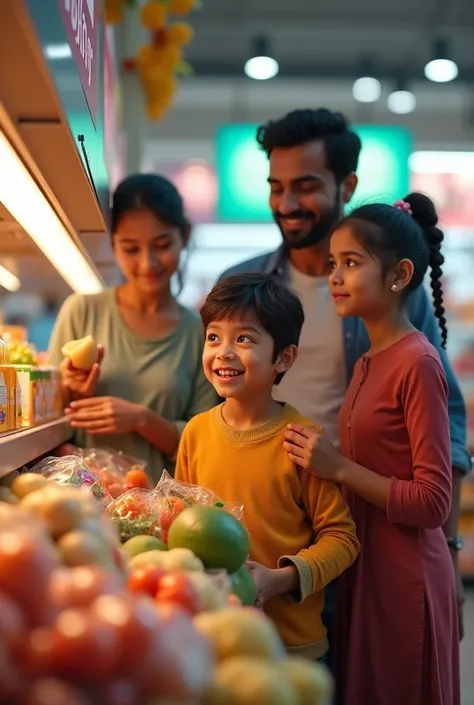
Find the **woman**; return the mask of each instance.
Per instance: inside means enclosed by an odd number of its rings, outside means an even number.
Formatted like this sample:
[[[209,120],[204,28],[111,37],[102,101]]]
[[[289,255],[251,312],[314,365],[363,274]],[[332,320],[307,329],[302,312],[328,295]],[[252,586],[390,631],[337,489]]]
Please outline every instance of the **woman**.
[[[112,242],[117,262],[126,280],[124,284],[96,295],[73,295],[66,300],[58,316],[49,347],[49,363],[61,367],[63,387],[70,400],[66,413],[74,430],[77,444],[83,447],[110,447],[145,461],[154,480],[158,480],[164,467],[172,471],[181,431],[192,416],[213,406],[216,401],[215,393],[202,372],[201,358],[203,343],[202,325],[198,316],[178,303],[171,290],[172,275],[179,277],[180,256],[188,242],[191,230],[185,216],[182,199],[174,186],[161,175],[137,174],[126,178],[114,192],[112,211]],[[61,348],[67,342],[91,334],[100,345],[98,361],[88,374],[74,368],[69,359],[63,360]]]
[[[337,617],[339,624],[335,652],[338,705],[460,705],[458,622],[454,570],[443,528],[450,510],[452,477],[446,379],[438,352],[425,336],[414,329],[404,314],[405,297],[423,283],[426,272],[430,268],[435,312],[438,319],[443,347],[447,337],[441,280],[443,259],[441,252],[442,232],[437,226],[437,216],[432,202],[425,196],[414,193],[392,206],[378,204],[360,207],[338,225],[331,239],[331,288],[339,316],[359,316],[365,324],[371,343],[370,351],[357,364],[338,420],[342,456],[333,446],[328,436],[300,426],[287,429],[285,445],[292,460],[320,476],[340,483],[353,513],[362,550],[357,561],[341,578]]]

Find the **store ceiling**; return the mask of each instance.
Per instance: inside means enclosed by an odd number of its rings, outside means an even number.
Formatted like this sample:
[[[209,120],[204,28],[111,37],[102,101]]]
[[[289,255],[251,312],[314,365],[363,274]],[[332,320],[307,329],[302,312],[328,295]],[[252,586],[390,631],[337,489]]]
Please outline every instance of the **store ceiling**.
[[[181,81],[173,110],[160,122],[147,122],[142,114],[142,130],[146,137],[146,153],[163,154],[163,147],[179,148],[183,139],[201,141],[200,149],[212,151],[212,139],[220,124],[227,122],[261,122],[297,107],[323,106],[342,111],[353,121],[403,124],[413,131],[417,143],[424,148],[462,149],[472,145],[474,137],[474,53],[472,46],[474,31],[474,2],[470,0],[387,0],[383,2],[375,0],[334,0],[323,2],[301,0],[203,0],[203,10],[189,15],[195,31],[192,43],[186,48],[186,57],[195,68],[195,78]],[[243,73],[243,67],[251,52],[252,39],[262,33],[269,37],[273,53],[280,66],[280,74],[276,79],[264,82],[248,80]],[[434,38],[447,38],[460,71],[458,80],[444,85],[428,82],[423,75],[423,68],[430,55]],[[358,104],[352,97],[352,85],[364,56],[372,58],[382,80],[383,92],[381,100],[374,104]],[[388,110],[386,99],[397,78],[411,79],[417,99],[417,109],[410,115],[396,116]],[[124,32],[117,33],[122,56],[129,56],[150,39],[136,17],[130,17]]]
[[[440,33],[452,41],[455,58],[465,76],[474,78],[474,53],[472,49],[474,22],[474,3],[470,0],[417,0],[389,0],[382,2],[375,0],[332,0],[328,2],[312,2],[305,0],[204,0],[203,11],[194,13],[192,19],[196,34],[187,54],[196,67],[198,75],[239,75],[244,61],[248,58],[252,37],[263,32],[270,38],[283,75],[322,77],[353,77],[362,54],[372,55],[381,74],[404,72],[408,76],[421,76],[425,61],[429,56],[431,39]]]

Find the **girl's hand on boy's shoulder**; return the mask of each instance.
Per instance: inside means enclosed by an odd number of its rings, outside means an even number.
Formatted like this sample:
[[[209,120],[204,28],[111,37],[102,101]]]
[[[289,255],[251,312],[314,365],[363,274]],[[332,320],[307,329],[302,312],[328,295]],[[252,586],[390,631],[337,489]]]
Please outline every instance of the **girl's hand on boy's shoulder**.
[[[285,441],[283,445],[288,454],[289,459],[297,465],[322,478],[337,481],[343,465],[344,459],[332,443],[327,433],[322,428],[310,427],[297,424],[289,424],[284,432]]]

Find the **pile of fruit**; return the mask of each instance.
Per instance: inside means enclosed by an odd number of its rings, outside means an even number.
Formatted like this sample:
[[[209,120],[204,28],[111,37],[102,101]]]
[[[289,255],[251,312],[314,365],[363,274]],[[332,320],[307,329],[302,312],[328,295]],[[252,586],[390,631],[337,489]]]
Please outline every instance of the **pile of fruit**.
[[[156,537],[144,535],[131,538],[123,546],[123,550],[130,558],[129,565],[134,575],[138,570],[147,585],[151,576],[175,570],[190,572],[185,578],[196,587],[196,581],[200,581],[198,589],[203,582],[203,578],[197,577],[194,573],[208,571],[219,582],[223,583],[226,596],[231,592],[242,605],[252,606],[256,598],[255,586],[245,563],[249,554],[249,537],[242,524],[229,513],[219,507],[195,505],[181,511],[173,520],[169,529],[167,545]],[[216,595],[214,599],[207,596],[205,602],[220,605],[227,600]],[[210,580],[203,589],[212,595],[214,591]],[[186,583],[185,588],[186,594],[192,593],[192,586]],[[151,591],[156,592],[158,585],[154,585]]]
[[[39,475],[22,474],[16,480],[0,497],[0,702],[10,705],[242,705],[324,705],[333,687],[324,667],[300,659],[288,658],[272,623],[260,612],[251,607],[243,607],[232,592],[234,571],[243,571],[249,540],[239,522],[220,508],[194,506],[181,512],[169,529],[169,548],[150,536],[135,537],[121,548],[115,528],[88,490],[59,485]]]
[[[38,362],[38,355],[35,347],[26,342],[10,341],[8,345],[10,360],[10,364],[14,365],[29,366],[36,366]]]

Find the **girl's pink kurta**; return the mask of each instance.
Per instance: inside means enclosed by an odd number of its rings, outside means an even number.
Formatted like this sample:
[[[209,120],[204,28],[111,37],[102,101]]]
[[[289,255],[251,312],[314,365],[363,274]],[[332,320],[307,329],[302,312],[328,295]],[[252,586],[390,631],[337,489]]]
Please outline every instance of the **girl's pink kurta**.
[[[386,511],[381,510],[353,493],[344,491],[355,519],[362,550],[355,564],[341,577],[337,611],[338,619],[335,661],[339,705],[460,705],[458,629],[454,571],[442,527],[450,510],[452,478],[446,379],[437,351],[422,334],[412,333],[381,353],[358,361],[340,416],[339,427],[342,451],[345,456],[376,473],[392,479]]]

